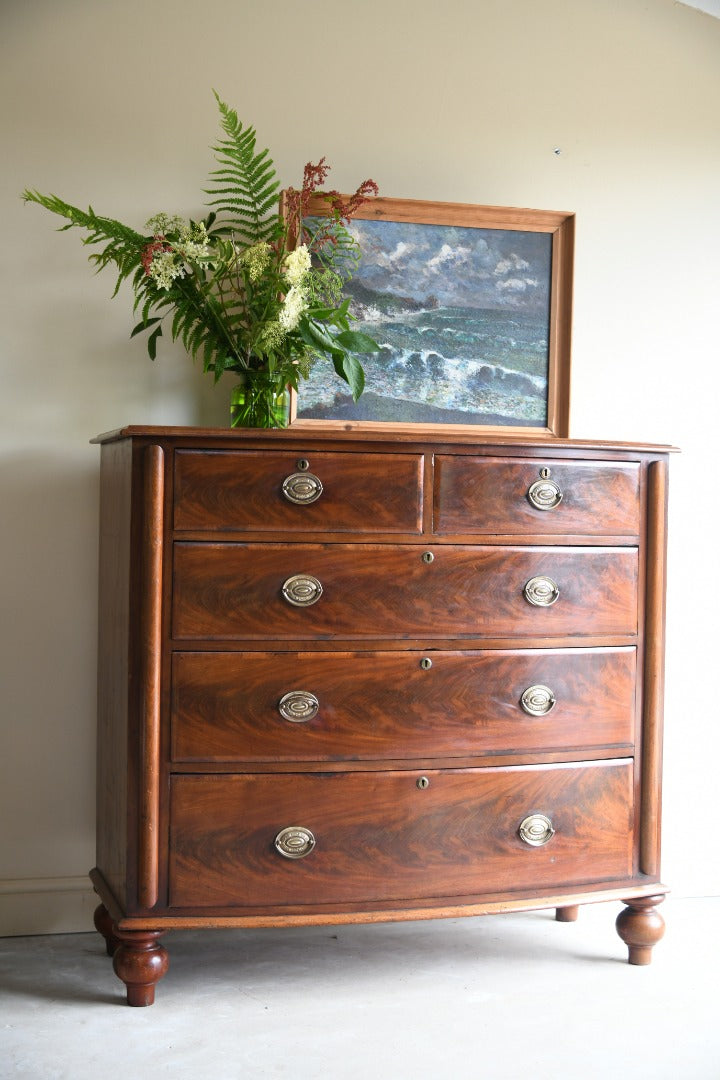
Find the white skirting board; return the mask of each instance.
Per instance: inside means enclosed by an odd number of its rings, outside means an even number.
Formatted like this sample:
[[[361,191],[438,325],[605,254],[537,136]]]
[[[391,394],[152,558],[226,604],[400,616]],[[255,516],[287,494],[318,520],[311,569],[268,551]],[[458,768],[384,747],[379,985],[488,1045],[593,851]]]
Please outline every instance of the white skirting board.
[[[93,931],[93,912],[99,902],[87,875],[66,877],[5,879],[0,879],[0,937],[68,933]]]

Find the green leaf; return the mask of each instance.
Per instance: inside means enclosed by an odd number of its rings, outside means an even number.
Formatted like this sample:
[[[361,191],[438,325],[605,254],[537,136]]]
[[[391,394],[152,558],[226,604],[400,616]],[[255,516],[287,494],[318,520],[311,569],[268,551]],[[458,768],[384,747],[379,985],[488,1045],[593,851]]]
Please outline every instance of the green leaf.
[[[380,350],[378,343],[368,335],[358,331],[347,330],[337,335],[335,339],[338,344],[343,348],[352,352],[365,353],[372,353]]]
[[[147,329],[151,326],[161,321],[159,317],[155,317],[150,319],[144,320],[136,325],[129,336],[132,338],[141,332]]]
[[[365,380],[363,368],[358,359],[350,354],[343,354],[342,356],[333,358],[334,367],[337,374],[347,382],[350,387],[351,393],[354,401],[358,400],[364,390]]]
[[[157,344],[158,337],[162,336],[162,326],[158,326],[149,337],[147,341],[147,347],[150,358],[153,362],[156,358]]]

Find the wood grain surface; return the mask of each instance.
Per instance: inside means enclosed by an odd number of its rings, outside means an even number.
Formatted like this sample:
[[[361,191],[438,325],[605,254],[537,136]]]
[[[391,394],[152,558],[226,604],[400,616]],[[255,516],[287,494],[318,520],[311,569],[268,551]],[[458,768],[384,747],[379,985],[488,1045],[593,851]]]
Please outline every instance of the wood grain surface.
[[[429,548],[433,561],[424,563],[421,548],[384,545],[348,545],[175,543],[173,630],[176,639],[317,638],[481,636],[485,635],[546,636],[574,634],[634,634],[637,630],[637,550],[633,548],[542,548],[450,546]],[[309,608],[292,607],[282,596],[283,582],[296,573],[313,575],[323,586],[323,596]],[[535,576],[549,576],[559,586],[560,598],[551,608],[534,607],[522,595],[526,582]]]
[[[639,482],[640,470],[638,463],[611,463],[556,460],[550,450],[546,459],[513,459],[438,455],[435,461],[434,526],[438,534],[466,533],[547,534],[557,535],[572,534],[637,536],[640,528]],[[541,469],[550,472],[549,480],[559,488],[562,497],[557,506],[547,510],[536,509],[528,498],[529,487],[539,480]]]
[[[427,771],[427,789],[417,787],[420,771],[310,775],[174,776],[171,795],[170,906],[204,906],[352,902],[445,896],[619,879],[632,871],[632,764],[624,760],[586,765]],[[303,859],[285,859],[273,847],[277,832],[289,826],[308,828],[316,838],[316,849]],[[518,836],[518,827],[527,814],[546,814],[556,833],[544,847],[529,847]]]
[[[328,532],[394,532],[419,533],[422,522],[422,476],[423,456],[419,454],[385,454],[320,452],[303,454],[283,451],[211,452],[179,451],[175,457],[175,528],[179,530],[321,531]],[[298,471],[316,476],[322,486],[322,493],[316,501],[303,505],[293,504],[283,495],[283,482]]]
[[[534,752],[632,745],[634,737],[635,648],[464,652],[273,653],[184,652],[174,655],[172,669],[172,756],[174,761],[318,761],[475,755],[507,751]],[[284,720],[277,707],[282,697],[293,690],[313,693],[320,705],[316,716],[300,723]],[[529,716],[520,706],[523,691],[536,684],[549,686],[557,702],[545,716]]]

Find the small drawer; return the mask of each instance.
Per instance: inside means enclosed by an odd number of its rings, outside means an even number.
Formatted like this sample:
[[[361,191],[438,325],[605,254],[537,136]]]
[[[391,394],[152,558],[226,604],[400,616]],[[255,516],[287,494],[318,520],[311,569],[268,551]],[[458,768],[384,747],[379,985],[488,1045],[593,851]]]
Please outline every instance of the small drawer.
[[[176,640],[221,639],[281,639],[492,636],[630,635],[637,630],[637,548],[451,546],[351,545],[200,543],[175,543],[174,568],[173,634]]]
[[[634,740],[635,648],[446,652],[265,653],[187,652],[175,654],[172,661],[172,759],[177,762],[267,762],[414,759],[623,747],[627,752]]]
[[[295,532],[418,533],[422,526],[422,496],[423,456],[418,454],[310,453],[279,451],[200,451],[180,450],[175,453],[174,522],[175,530],[277,532],[291,530]]]
[[[171,779],[171,809],[169,890],[171,907],[234,908],[321,905],[436,898],[555,888],[627,878],[632,872],[632,764],[627,760],[583,764],[477,769],[316,774],[176,775]]]
[[[640,526],[639,484],[640,472],[638,463],[592,462],[537,459],[497,458],[439,455],[436,459],[434,502],[434,527],[437,534],[572,535],[637,537]]]

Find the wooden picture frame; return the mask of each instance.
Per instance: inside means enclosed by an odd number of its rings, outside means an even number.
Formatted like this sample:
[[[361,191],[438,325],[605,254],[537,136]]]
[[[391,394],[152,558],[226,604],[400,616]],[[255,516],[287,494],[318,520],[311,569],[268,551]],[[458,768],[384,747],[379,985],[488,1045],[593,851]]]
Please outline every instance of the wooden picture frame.
[[[573,213],[387,198],[367,200],[349,224],[362,252],[360,264],[346,290],[353,298],[354,327],[368,333],[383,346],[381,353],[360,357],[366,372],[366,389],[356,406],[330,365],[317,365],[292,399],[293,426],[348,429],[379,428],[466,431],[480,428],[487,433],[566,437],[569,432],[570,356],[574,238]],[[308,216],[324,216],[327,203],[315,196]]]

